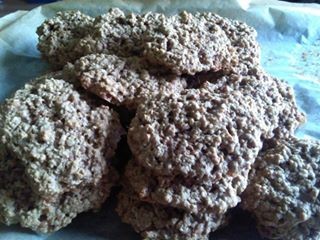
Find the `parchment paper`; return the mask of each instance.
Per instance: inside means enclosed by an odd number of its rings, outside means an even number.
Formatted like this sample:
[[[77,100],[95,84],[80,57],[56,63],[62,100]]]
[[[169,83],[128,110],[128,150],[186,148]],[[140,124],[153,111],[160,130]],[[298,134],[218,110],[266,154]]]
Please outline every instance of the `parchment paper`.
[[[296,4],[270,0],[215,0],[192,1],[188,0],[147,0],[143,1],[115,0],[106,1],[100,0],[83,1],[70,0],[46,5],[36,8],[31,11],[20,11],[6,16],[0,19],[0,101],[2,101],[16,89],[20,88],[26,82],[44,73],[49,70],[48,65],[42,60],[36,48],[37,40],[36,29],[46,18],[54,16],[57,11],[64,10],[78,9],[90,15],[95,16],[103,13],[111,7],[119,7],[125,10],[137,12],[156,11],[171,14],[184,10],[193,11],[211,11],[226,17],[241,20],[256,28],[258,32],[262,55],[262,64],[269,73],[286,81],[294,88],[298,105],[307,115],[308,121],[296,132],[299,137],[320,139],[320,4]],[[52,235],[38,235],[17,226],[7,227],[0,225],[0,240],[69,239],[111,239],[140,239],[130,227],[121,223],[114,211],[115,199],[109,199],[99,214],[89,213],[82,214],[68,227]],[[232,218],[229,226],[212,234],[211,239],[226,240],[237,239],[260,239],[255,229],[253,220],[245,213],[237,209],[231,211]]]

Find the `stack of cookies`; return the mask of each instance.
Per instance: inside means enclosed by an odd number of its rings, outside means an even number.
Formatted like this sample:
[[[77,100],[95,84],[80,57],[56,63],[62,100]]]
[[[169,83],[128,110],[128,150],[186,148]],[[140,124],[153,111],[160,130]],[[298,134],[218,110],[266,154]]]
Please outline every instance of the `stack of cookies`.
[[[51,74],[35,80],[27,84],[3,104],[1,108],[0,149],[0,221],[6,224],[12,224],[19,223],[23,226],[39,232],[53,232],[69,224],[78,213],[92,209],[99,209],[109,194],[111,187],[117,179],[117,175],[112,168],[109,160],[113,157],[120,137],[124,132],[118,118],[118,114],[66,81],[62,80],[60,74]]]
[[[298,235],[295,221],[287,220],[285,227],[269,223],[279,215],[271,203],[270,208],[260,206],[263,202],[272,199],[284,201],[281,197],[271,197],[261,189],[270,189],[264,183],[273,176],[264,173],[266,168],[276,169],[280,163],[284,173],[292,168],[273,159],[274,152],[288,161],[291,155],[299,155],[297,162],[307,161],[279,184],[285,185],[288,181],[296,188],[295,177],[310,168],[309,161],[316,177],[320,174],[311,157],[316,154],[320,143],[301,143],[293,137],[294,131],[304,120],[304,116],[297,108],[292,89],[285,83],[268,75],[260,65],[259,48],[254,29],[238,21],[226,19],[211,13],[185,13],[169,16],[159,13],[127,14],[119,9],[111,9],[106,14],[93,18],[76,11],[58,13],[56,17],[45,21],[38,29],[39,41],[38,47],[44,59],[50,63],[53,69],[61,70],[33,81],[17,92],[1,107],[1,138],[0,173],[4,176],[0,180],[0,221],[10,224],[17,223],[40,232],[53,232],[66,225],[80,212],[99,207],[106,198],[116,178],[110,162],[116,150],[121,135],[127,134],[128,144],[132,154],[120,179],[123,187],[118,196],[117,212],[125,223],[130,224],[144,239],[207,239],[209,233],[226,224],[226,213],[243,199],[243,206],[257,217],[261,232],[269,237],[285,236],[287,230],[292,238]],[[289,198],[301,198],[306,195],[309,200],[300,200],[312,208],[319,208],[319,185],[310,180],[304,194],[292,193]],[[319,230],[316,225],[318,210],[295,212],[295,216],[302,212],[299,223],[306,233],[298,236],[312,236],[310,228]],[[135,113],[133,119],[120,119],[124,122],[131,121],[126,134],[116,113],[120,107]],[[293,151],[297,143],[303,149],[311,147],[307,155],[300,154],[305,150]],[[276,189],[278,196],[286,195],[287,191]],[[283,145],[292,150],[289,155],[283,151]],[[262,203],[252,205],[255,200]]]

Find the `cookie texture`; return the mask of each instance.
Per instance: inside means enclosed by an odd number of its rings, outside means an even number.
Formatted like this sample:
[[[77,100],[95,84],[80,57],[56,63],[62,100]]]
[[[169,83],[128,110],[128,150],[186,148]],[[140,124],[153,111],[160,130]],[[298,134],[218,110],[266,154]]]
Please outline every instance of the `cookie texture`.
[[[249,170],[262,145],[261,136],[261,130],[264,122],[259,120],[257,113],[257,107],[252,99],[244,97],[238,90],[227,93],[216,92],[208,87],[208,88],[186,90],[179,95],[171,95],[167,97],[160,96],[155,100],[140,105],[129,129],[128,136],[128,142],[137,163],[148,171],[142,169],[138,167],[131,168],[129,163],[126,173],[128,178],[135,179],[131,184],[141,198],[152,202],[156,202],[183,209],[190,212],[199,213],[205,210],[211,211],[223,215],[230,208],[236,206],[240,199],[239,195],[246,187]]]
[[[138,105],[155,95],[160,93],[164,95],[176,92],[177,93],[186,87],[186,81],[184,78],[168,74],[154,74],[149,69],[144,67],[142,62],[137,58],[122,58],[115,55],[97,54],[92,54],[81,58],[74,63],[76,64],[67,66],[64,71],[76,81],[79,81],[84,88],[105,100],[113,104],[120,106],[125,106],[130,109],[136,109]]]
[[[235,49],[238,60],[236,65],[231,65],[232,69],[225,69],[242,75],[246,75],[250,69],[260,66],[260,48],[258,43],[256,39],[257,35],[255,29],[242,22],[221,17],[217,15],[210,13],[204,13],[203,16],[207,21],[207,25],[211,25],[213,21],[213,23],[219,25],[222,30],[223,30],[230,41],[231,42],[231,46]]]
[[[248,165],[242,170],[237,172],[234,176],[225,176],[223,171],[220,173],[216,173],[222,176],[221,178],[214,181],[210,180],[199,182],[193,178],[184,178],[180,176],[167,177],[154,174],[151,171],[140,166],[133,160],[131,160],[127,167],[125,175],[128,179],[130,177],[132,181],[131,186],[142,201],[159,204],[172,207],[196,214],[201,214],[205,212],[209,212],[218,219],[224,216],[229,209],[236,206],[240,201],[239,195],[245,188],[247,184],[247,178],[249,170]],[[217,230],[217,227],[216,228],[211,231]]]
[[[50,232],[55,231],[68,224],[80,212],[99,207],[107,197],[114,180],[114,175],[107,160],[113,157],[117,144],[123,131],[116,113],[107,107],[98,104],[84,93],[79,91],[71,84],[62,80],[50,78],[52,79],[38,79],[27,85],[22,89],[17,91],[12,98],[6,100],[1,109],[1,127],[0,131],[1,141],[2,180],[1,189],[3,193],[1,220],[7,224],[20,222],[24,226],[40,232]],[[14,180],[13,187],[10,186]]]
[[[118,204],[116,210],[124,222],[132,225],[136,232],[137,232],[141,235],[143,239],[173,239],[177,240],[182,239],[204,240],[207,239],[210,232],[215,229],[223,223],[225,219],[217,219],[212,215],[210,213],[196,214],[189,213],[175,208],[172,208],[157,204],[152,204],[139,200],[138,196],[130,189],[130,184],[125,185],[126,190],[122,190],[118,196]]]
[[[177,74],[194,74],[198,72],[209,71],[209,70],[216,71],[230,67],[231,63],[235,64],[237,60],[234,50],[226,34],[217,23],[212,20],[209,25],[204,14],[194,14],[183,12],[178,15],[167,17],[161,16],[161,20],[153,30],[146,31],[143,37],[144,41],[144,55],[150,62],[167,67],[168,69]]]
[[[320,234],[320,229],[319,224],[320,220],[319,181],[320,145],[319,141],[305,140],[292,138],[275,141],[275,145],[260,153],[258,158],[250,175],[250,184],[242,196],[242,207],[250,212],[257,218],[258,228],[263,236],[272,239],[317,239]]]
[[[163,96],[159,95],[147,102],[140,105],[134,118],[131,123],[128,134],[128,142],[134,157],[128,164],[125,173],[125,177],[131,180],[130,185],[141,201],[170,207],[194,214],[202,214],[209,211],[216,219],[221,219],[229,209],[236,206],[240,201],[240,195],[248,185],[248,174],[260,150],[265,139],[288,136],[293,133],[297,126],[304,120],[304,116],[297,110],[290,88],[282,82],[267,75],[261,70],[252,68],[248,75],[238,75],[233,73],[211,81],[207,76],[204,82],[197,88],[186,89],[178,94]],[[218,222],[211,231],[217,230]]]
[[[141,104],[132,122],[128,134],[128,141],[134,156],[145,167],[164,175],[174,171],[185,176],[196,176],[200,179],[204,176],[210,176],[214,164],[210,167],[200,165],[209,163],[200,157],[215,158],[215,154],[223,157],[229,153],[242,155],[242,146],[252,145],[253,149],[256,145],[261,146],[260,136],[273,137],[273,131],[279,127],[286,128],[281,122],[288,118],[288,132],[291,133],[300,123],[304,119],[302,114],[297,109],[292,94],[287,85],[267,76],[257,70],[256,73],[248,76],[234,75],[223,77],[213,83],[206,81],[202,87],[197,89],[188,89],[180,93],[167,96],[159,95],[151,101]],[[268,93],[260,92],[261,88]],[[226,150],[224,146],[231,149]],[[239,139],[240,135],[243,139]]]
[[[13,157],[13,154],[2,148],[0,159],[0,173],[1,177],[0,182],[0,222],[9,225],[19,223],[22,227],[29,228],[35,231],[43,233],[48,233],[56,231],[65,226],[71,223],[78,213],[90,210],[98,210],[103,202],[109,194],[110,189],[116,179],[111,178],[109,173],[105,175],[96,183],[85,184],[81,188],[70,191],[65,191],[63,194],[52,197],[37,194],[31,187],[28,176],[24,167],[19,159]]]
[[[58,13],[57,17],[45,21],[38,29],[39,42],[38,48],[44,57],[54,66],[60,68],[68,62],[73,62],[82,56],[97,53],[102,53],[126,57],[136,56],[147,60],[153,64],[164,67],[169,71],[179,75],[184,73],[189,74],[205,71],[217,71],[223,69],[227,71],[235,68],[247,71],[247,65],[254,64],[259,65],[259,51],[255,30],[244,23],[233,20],[229,20],[212,13],[197,13],[193,14],[185,12],[169,17],[163,14],[149,12],[144,14],[125,13],[117,8],[111,8],[107,13],[93,19],[79,12],[73,11]]]
[[[214,89],[219,92],[231,92],[235,90],[240,92],[245,96],[254,99],[257,106],[258,116],[263,119],[264,125],[262,131],[262,137],[265,139],[270,139],[277,136],[278,138],[287,137],[293,135],[298,126],[305,121],[305,116],[297,107],[293,90],[289,85],[282,81],[269,75],[260,67],[252,64],[249,71],[247,73],[241,72],[234,72],[224,75],[220,78],[204,77],[204,81],[200,80],[199,88],[205,88],[209,87]]]
[[[4,161],[14,158],[25,177],[18,180],[30,196],[25,204],[12,201],[17,197],[4,187],[2,191],[6,197],[2,209],[6,209],[5,222],[19,222],[34,229],[57,229],[64,224],[46,206],[55,206],[62,213],[64,222],[70,221],[79,212],[98,206],[107,195],[114,178],[108,161],[113,155],[122,131],[115,112],[100,104],[105,103],[117,110],[126,109],[134,114],[128,130],[127,139],[132,155],[124,171],[117,209],[122,220],[130,225],[146,239],[208,239],[208,235],[224,224],[227,212],[241,201],[240,197],[250,181],[259,185],[259,179],[252,180],[254,173],[259,171],[259,162],[248,178],[260,151],[258,160],[264,157],[262,153],[275,142],[291,138],[298,126],[305,120],[305,116],[297,109],[292,89],[285,83],[268,75],[260,65],[260,51],[255,30],[244,23],[224,18],[212,13],[193,13],[183,12],[171,16],[152,12],[140,14],[125,12],[117,8],[112,8],[103,15],[91,18],[78,12],[59,13],[57,17],[47,21],[38,29],[39,39],[39,49],[48,62],[64,69],[57,75],[66,80],[44,79],[45,83],[29,90],[27,99],[24,93],[17,93],[18,99],[8,101],[4,107],[2,134]],[[293,239],[298,231],[311,238],[316,219],[316,206],[308,203],[310,215],[303,212],[305,221],[293,224],[292,231],[288,224],[282,225],[281,220],[275,223],[279,230],[270,225],[260,224],[261,231],[270,232],[269,237],[280,236],[286,228]],[[263,204],[262,195],[270,193],[254,190],[251,207],[260,208],[255,199]],[[307,190],[299,196],[281,190],[281,196],[294,200],[308,196]],[[28,212],[29,204],[35,207],[40,215]],[[80,96],[76,97],[68,92],[76,89]],[[84,92],[91,92],[102,100],[95,99]],[[10,182],[11,175],[7,174],[3,181]],[[299,220],[298,212],[291,215]],[[292,219],[286,217],[286,222],[293,223]],[[129,120],[122,119],[126,126]],[[273,212],[271,207],[264,212]],[[72,158],[72,164],[65,160]],[[49,214],[41,217],[46,210]],[[63,197],[67,191],[69,198]]]
[[[133,13],[126,14],[121,10],[117,8],[111,8],[107,13],[95,18],[91,32],[91,34],[79,40],[75,49],[75,51],[83,56],[96,53],[114,54],[118,56],[125,57],[136,56],[140,54],[141,50],[141,36],[146,29],[152,26],[145,26],[140,15],[137,15]],[[149,13],[148,15],[153,15],[153,13]]]
[[[39,43],[38,44],[38,48],[44,58],[55,68],[60,68],[64,66],[67,62],[71,62],[82,56],[77,53],[74,49],[79,40],[87,35],[92,27],[93,22],[93,18],[90,17],[84,14],[79,11],[67,11],[65,12],[58,12],[56,17],[46,20],[42,25],[38,27],[37,31]]]
[[[254,124],[251,126],[247,124],[241,128],[236,127],[237,122],[242,121],[246,122],[256,118],[254,116],[255,103],[243,97],[240,92],[233,92],[232,97],[228,94],[220,94],[208,88],[201,89],[191,89],[181,92],[181,94],[174,94],[167,96],[158,95],[157,98],[139,106],[138,110],[135,117],[132,121],[128,134],[128,142],[133,154],[142,165],[153,170],[162,175],[167,175],[174,172],[183,176],[194,177],[201,179],[205,177],[214,178],[212,172],[214,165],[209,159],[214,159],[219,162],[219,156],[229,155],[227,153],[240,153],[241,149],[234,150],[241,144],[254,147],[259,144],[260,131]],[[242,134],[236,134],[240,130]],[[213,156],[218,155],[216,159]],[[245,134],[249,133],[250,137]],[[239,138],[243,138],[241,142]],[[246,154],[250,155],[250,151]]]

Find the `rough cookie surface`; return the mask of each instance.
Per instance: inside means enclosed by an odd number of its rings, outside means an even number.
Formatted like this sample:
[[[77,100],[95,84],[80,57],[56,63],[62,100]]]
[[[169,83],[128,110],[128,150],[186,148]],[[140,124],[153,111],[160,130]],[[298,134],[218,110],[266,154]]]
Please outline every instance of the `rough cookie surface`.
[[[258,158],[250,175],[250,184],[242,196],[243,201],[242,206],[254,214],[258,222],[258,227],[263,236],[273,239],[317,239],[320,234],[320,199],[319,195],[320,177],[320,143],[309,140],[301,140],[293,138],[286,139],[277,141],[275,145],[269,149],[260,153]]]
[[[260,72],[247,76],[231,75],[215,80],[214,84],[207,81],[198,89],[190,89],[182,91],[180,95],[174,95],[165,97],[159,96],[151,101],[140,106],[129,130],[128,141],[136,163],[130,162],[126,170],[127,179],[132,179],[132,186],[141,199],[151,202],[155,202],[194,212],[200,212],[210,208],[220,214],[224,214],[230,207],[234,207],[239,201],[239,194],[246,188],[248,172],[262,145],[262,140],[273,137],[290,135],[303,120],[303,116],[296,108],[292,93],[287,85]]]
[[[219,213],[224,214],[228,208],[233,207],[240,201],[238,195],[245,189],[248,172],[262,145],[261,136],[261,130],[265,123],[256,115],[257,107],[252,99],[246,97],[237,91],[223,93],[214,91],[214,85],[212,88],[190,89],[183,91],[180,95],[162,96],[139,106],[135,117],[132,121],[128,134],[128,142],[137,163],[152,172],[158,180],[153,188],[151,182],[144,186],[148,181],[148,177],[141,181],[133,183],[133,187],[142,197],[150,200],[195,212],[205,209],[214,209]],[[144,176],[145,171],[138,171],[140,176]],[[132,171],[129,175],[135,175],[136,170]]]
[[[287,137],[294,134],[294,132],[299,125],[305,121],[305,117],[303,113],[299,111],[296,104],[293,89],[286,83],[270,76],[260,67],[258,67],[251,65],[246,74],[237,72],[226,75],[218,79],[214,78],[212,79],[205,77],[205,81],[200,86],[200,88],[205,88],[209,87],[221,92],[228,92],[236,90],[240,92],[247,97],[253,98],[257,106],[258,116],[263,119],[265,125],[262,132],[263,138],[266,139],[274,138],[276,135],[278,138]]]
[[[264,143],[273,139],[279,139],[291,136],[300,123],[304,121],[304,115],[297,110],[292,89],[282,82],[266,74],[260,66],[260,55],[255,30],[243,23],[223,18],[212,13],[192,13],[183,12],[178,15],[168,16],[159,13],[127,14],[116,8],[90,21],[90,28],[75,36],[72,31],[67,32],[61,45],[67,45],[62,61],[71,63],[64,68],[63,77],[68,76],[68,81],[96,95],[114,105],[137,111],[131,123],[128,134],[128,142],[133,156],[126,168],[124,188],[120,194],[117,210],[123,221],[130,224],[146,239],[207,239],[210,232],[215,230],[222,224],[228,209],[236,206],[240,201],[240,196],[247,186],[249,172]],[[53,20],[53,24],[72,26],[77,29],[75,22],[70,20],[67,13],[64,19],[58,17]],[[97,176],[105,176],[100,172],[92,171],[78,180],[90,183]],[[69,178],[60,178],[67,183],[71,182],[67,190],[74,191],[81,185]],[[310,229],[309,225],[299,223],[299,228],[306,232]],[[76,115],[74,111],[70,111],[67,119]],[[23,152],[18,157],[28,154],[32,157],[32,152]],[[43,185],[31,183],[35,189]],[[41,140],[42,133],[34,130],[38,136]],[[22,161],[26,170],[31,167]],[[35,163],[42,162],[41,158],[37,157]],[[64,171],[56,173],[62,177]],[[61,185],[62,192],[67,188]],[[85,125],[87,130],[93,127]],[[55,53],[52,49],[52,60]]]
[[[204,15],[200,14],[195,15],[185,12],[169,17],[161,16],[161,20],[153,29],[148,31],[143,35],[144,49],[144,54],[150,62],[167,67],[170,70],[179,75],[184,73],[187,74],[194,74],[198,72],[209,71],[217,71],[223,68],[228,68],[232,64],[236,64],[237,60],[234,50],[228,38],[225,33],[216,22],[211,21],[209,25]]]
[[[75,51],[83,56],[95,53],[115,54],[122,57],[127,57],[139,55],[141,51],[141,36],[148,26],[144,26],[139,15],[135,15],[134,13],[126,14],[118,8],[111,8],[107,13],[95,18],[91,32],[91,34],[81,39],[77,44]]]
[[[109,194],[109,191],[115,180],[111,178],[109,173],[100,178],[98,183],[84,184],[81,188],[64,192],[63,194],[48,198],[48,197],[35,193],[28,181],[29,177],[26,172],[24,167],[18,159],[13,157],[6,149],[1,148],[0,153],[0,222],[9,225],[18,223],[22,226],[43,233],[54,232],[67,225],[75,218],[77,214],[92,209],[98,210]]]
[[[178,209],[167,207],[157,204],[151,204],[146,202],[140,201],[136,194],[130,189],[130,186],[126,186],[126,190],[122,190],[118,196],[118,204],[116,210],[124,222],[132,225],[136,232],[142,235],[143,239],[149,239],[178,240],[182,239],[203,240],[207,239],[210,232],[215,230],[223,223],[223,219],[218,219],[209,213],[197,214],[188,213]]]
[[[292,99],[291,92],[287,93],[287,86],[263,75],[259,78],[255,76],[243,76],[235,75],[228,77],[224,77],[213,83],[206,82],[200,89],[189,89],[182,91],[180,95],[159,96],[151,101],[141,105],[138,109],[137,113],[131,124],[128,135],[128,141],[132,151],[137,160],[144,166],[163,175],[176,171],[186,176],[196,176],[200,178],[205,175],[209,176],[214,164],[208,168],[208,162],[201,158],[208,156],[214,160],[216,153],[219,157],[230,154],[238,154],[242,151],[240,146],[244,146],[251,141],[254,149],[256,143],[260,143],[260,133],[272,136],[272,131],[279,126],[279,116],[283,111],[298,124],[300,123],[291,112],[298,112]],[[230,149],[225,152],[225,144]],[[245,140],[238,141],[241,135]],[[260,91],[262,87],[267,93]],[[286,93],[291,97],[286,99]],[[253,124],[247,124],[253,120]],[[282,90],[284,96],[280,95]],[[242,133],[237,134],[237,130]],[[197,166],[203,164],[207,166]],[[278,89],[279,85],[283,87]],[[255,135],[256,131],[260,132]]]
[[[95,181],[102,177],[105,166],[105,160],[113,156],[121,134],[121,128],[117,114],[105,106],[95,106],[94,103],[79,94],[72,85],[62,80],[49,79],[33,84],[27,84],[24,89],[17,91],[13,98],[7,100],[3,108],[4,120],[2,132],[2,142],[15,152],[18,158],[25,162],[28,173],[32,177],[38,191],[46,194],[62,192],[65,184],[69,188],[74,188],[84,182]]]
[[[250,162],[241,169],[236,172],[232,173],[230,169],[224,171],[230,171],[226,174],[222,169],[216,171],[217,178],[213,180],[208,179],[201,182],[195,177],[193,178],[186,178],[179,175],[167,176],[160,176],[152,173],[151,171],[140,166],[133,160],[130,160],[126,169],[125,176],[131,180],[131,185],[134,190],[141,200],[151,203],[155,203],[180,209],[187,212],[191,212],[195,214],[200,214],[207,211],[210,212],[216,216],[224,216],[228,209],[236,206],[240,201],[239,195],[242,193],[247,185],[247,179]],[[216,166],[218,169],[223,167]]]
[[[257,35],[255,29],[242,22],[221,17],[217,15],[210,13],[200,14],[207,20],[207,24],[210,25],[213,23],[218,25],[226,34],[231,43],[232,47],[235,49],[238,60],[237,65],[232,65],[232,71],[237,73],[241,75],[246,75],[249,70],[260,65],[260,48],[256,39]]]
[[[52,79],[38,79],[27,85],[22,89],[17,91],[13,97],[7,100],[1,109],[1,127],[0,132],[2,148],[3,168],[15,168],[15,165],[11,166],[10,159],[14,159],[20,167],[17,171],[23,173],[23,178],[13,172],[8,181],[0,185],[3,189],[5,198],[2,203],[6,207],[10,203],[16,214],[13,219],[19,218],[19,211],[23,212],[20,220],[16,220],[36,231],[47,232],[54,231],[68,224],[77,213],[101,205],[107,196],[111,183],[100,185],[113,174],[109,172],[109,164],[106,160],[110,159],[114,154],[117,144],[123,131],[116,113],[105,106],[99,106],[84,94],[77,91],[73,85],[62,80]],[[24,205],[20,210],[20,201],[23,194],[16,197],[14,194],[19,194],[20,186],[31,194],[26,194],[26,204],[32,206],[33,212]],[[16,177],[18,189],[6,189],[6,185],[10,186],[10,180]],[[40,225],[37,213],[44,211],[52,215],[42,218]],[[71,206],[78,202],[82,202],[80,206]],[[1,171],[4,177],[8,172]],[[31,223],[33,215],[35,223]],[[46,211],[46,205],[51,208]],[[28,220],[22,220],[28,215]],[[4,221],[10,223],[10,219]]]
[[[223,68],[228,71],[233,68],[243,72],[248,71],[249,65],[259,65],[259,51],[255,30],[243,23],[233,20],[226,19],[212,13],[197,13],[193,15],[185,12],[170,17],[157,13],[148,13],[139,15],[134,13],[126,14],[118,8],[111,8],[109,12],[93,19],[78,12],[69,12],[59,13],[57,17],[46,21],[38,28],[39,42],[38,48],[49,62],[59,67],[69,62],[73,62],[82,56],[97,53],[113,54],[123,57],[129,57],[136,56],[146,58],[153,64],[164,66],[173,72],[178,74],[185,73],[192,74],[208,70],[216,71]]]
[[[141,103],[152,97],[153,95],[161,93],[162,94],[177,93],[186,87],[186,82],[183,78],[168,74],[164,75],[157,75],[150,73],[150,71],[144,68],[140,60],[136,58],[121,58],[115,55],[97,54],[92,54],[81,58],[72,66],[65,67],[65,71],[70,72],[81,84],[84,88],[91,92],[115,105],[123,105],[134,109]]]
[[[52,66],[56,68],[60,68],[64,66],[67,62],[71,62],[77,59],[81,56],[74,49],[79,40],[88,34],[92,26],[93,18],[90,17],[78,11],[68,11],[66,12],[58,12],[56,17],[47,20],[37,29],[37,33],[39,37],[38,49],[39,49],[43,56]]]

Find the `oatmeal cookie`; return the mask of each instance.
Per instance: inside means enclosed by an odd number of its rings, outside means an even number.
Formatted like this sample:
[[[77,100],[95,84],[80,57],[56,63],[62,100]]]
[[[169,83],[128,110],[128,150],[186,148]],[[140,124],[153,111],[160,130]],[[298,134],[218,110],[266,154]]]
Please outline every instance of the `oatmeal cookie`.
[[[224,216],[228,209],[236,206],[240,201],[239,195],[243,192],[247,185],[248,173],[250,169],[250,165],[249,163],[241,169],[239,169],[231,176],[225,174],[222,169],[217,166],[216,179],[206,179],[201,182],[195,177],[193,178],[189,177],[189,178],[178,175],[172,174],[172,176],[160,176],[145,168],[138,165],[138,164],[134,159],[129,161],[125,171],[126,178],[130,179],[132,188],[141,200],[154,204],[160,204],[165,206],[172,207],[196,214],[200,214],[204,212],[209,212],[218,216]]]
[[[72,65],[70,65],[65,68],[65,72],[70,72],[66,74],[71,76],[81,83],[84,88],[105,100],[113,104],[135,109],[140,103],[150,98],[154,95],[159,93],[163,94],[167,94],[175,92],[177,93],[186,87],[186,82],[183,78],[168,74],[162,75],[152,74],[149,70],[144,68],[143,64],[138,58],[122,58],[115,55],[97,54],[92,54],[81,58]]]
[[[262,235],[268,238],[275,239],[319,239],[315,236],[320,236],[320,197],[319,193],[320,179],[320,143],[312,140],[303,140],[292,138],[287,139],[277,140],[275,145],[260,153],[258,158],[250,175],[250,184],[242,196],[242,204],[243,208],[251,212],[256,218],[258,222],[258,227]]]
[[[265,124],[262,135],[264,139],[287,137],[293,135],[298,126],[305,121],[305,115],[297,108],[293,89],[286,83],[276,78],[270,76],[260,67],[253,67],[245,74],[233,73],[227,74],[217,79],[214,76],[210,78],[204,76],[204,81],[198,79],[200,82],[198,88],[214,88],[215,91],[222,92],[231,92],[235,90],[239,91],[245,96],[253,98],[256,103],[258,112],[258,116],[262,117]]]
[[[180,95],[160,96],[155,99],[139,106],[135,117],[131,123],[128,134],[128,142],[134,157],[139,165],[151,171],[160,178],[164,178],[161,186],[159,181],[154,188],[148,189],[150,185],[138,186],[136,190],[140,193],[141,189],[147,189],[144,197],[153,201],[157,201],[196,212],[206,208],[221,208],[221,212],[225,212],[229,208],[235,206],[239,199],[238,195],[243,191],[246,184],[248,172],[262,145],[261,130],[264,123],[257,115],[257,107],[252,99],[245,97],[236,91],[229,93],[218,93],[208,88],[190,89],[182,91]],[[197,192],[202,192],[201,196],[194,196],[191,191],[198,187]],[[225,200],[225,204],[218,204],[219,197],[221,201]],[[174,181],[177,181],[177,189]],[[210,193],[213,197],[209,198]]]
[[[117,144],[123,131],[116,113],[106,106],[96,104],[95,101],[64,80],[40,78],[28,84],[22,89],[18,91],[1,106],[0,140],[1,144],[1,199],[0,220],[7,224],[18,223],[39,232],[52,232],[68,224],[80,212],[99,207],[105,200],[114,181],[114,173],[111,169],[108,161],[114,155]]]
[[[16,92],[14,96],[6,101],[2,109],[3,121],[3,127],[0,131],[2,143],[12,150],[25,165],[27,173],[32,179],[33,188],[45,195],[58,194],[68,189],[74,189],[86,182],[93,182],[98,181],[105,174],[106,160],[113,156],[122,131],[117,114],[105,106],[98,106],[84,94],[80,94],[71,84],[63,80],[51,79],[41,79],[30,84],[26,84],[24,88]]]
[[[224,18],[212,13],[197,13],[193,14],[185,12],[172,16],[151,12],[143,14],[126,14],[118,8],[111,8],[107,13],[97,17],[95,19],[75,11],[59,13],[56,17],[46,21],[38,28],[39,42],[38,47],[42,54],[50,63],[59,68],[68,62],[73,62],[82,56],[97,53],[113,54],[123,57],[139,57],[146,58],[152,63],[166,67],[174,73],[179,74],[185,73],[190,74],[205,71],[216,71],[222,69],[236,71],[240,73],[246,72],[252,66],[259,65],[259,48],[256,39],[256,33],[254,29],[241,22]]]
[[[150,62],[167,67],[171,71],[178,75],[185,74],[194,74],[198,72],[209,71],[217,71],[223,68],[228,68],[232,65],[236,64],[237,60],[234,50],[227,36],[217,23],[212,22],[208,23],[207,19],[200,14],[195,15],[185,12],[169,17],[162,16],[160,22],[150,30],[146,31],[143,36],[144,48],[144,55]]]
[[[140,106],[129,130],[128,139],[136,164],[129,163],[126,172],[128,178],[133,179],[132,186],[142,200],[160,203],[193,212],[198,212],[207,209],[214,209],[219,212],[226,212],[228,208],[233,207],[240,201],[239,194],[246,188],[248,172],[262,146],[262,140],[277,136],[282,137],[292,134],[304,118],[297,108],[295,104],[291,89],[285,84],[260,72],[256,72],[257,75],[244,76],[232,75],[223,77],[211,83],[207,80],[199,89],[189,89],[182,91],[180,95],[166,96],[159,96],[151,101]]]
[[[146,29],[141,22],[140,16],[132,13],[126,15],[123,11],[117,8],[111,8],[107,13],[95,18],[91,32],[91,34],[86,36],[79,40],[75,48],[75,51],[83,56],[96,53],[114,54],[123,57],[127,57],[139,55],[141,51],[141,35]]]
[[[18,159],[3,146],[0,150],[0,222],[9,225],[18,223],[22,226],[38,232],[45,233],[54,232],[67,225],[75,218],[77,214],[92,209],[98,210],[109,194],[109,191],[115,179],[112,179],[110,174],[102,176],[97,183],[84,184],[80,188],[70,191],[66,191],[62,194],[54,197],[49,197],[39,194],[32,189],[29,181],[30,177],[27,173],[25,168],[20,160]]]
[[[54,67],[58,69],[63,67],[67,62],[71,62],[77,59],[81,56],[74,49],[79,40],[86,36],[91,30],[94,19],[84,14],[79,11],[68,11],[64,12],[58,12],[56,17],[46,20],[42,25],[38,27],[37,32],[39,41],[38,48],[44,58]]]
[[[222,69],[222,65],[227,71],[232,66],[234,71],[245,72],[252,66],[257,66],[260,60],[259,48],[256,38],[256,34],[255,30],[244,23],[238,21],[226,19],[212,13],[197,13],[193,15],[190,13],[184,12],[170,17],[157,13],[148,13],[139,15],[132,13],[126,15],[124,12],[116,8],[103,15],[96,18],[93,25],[92,34],[80,40],[76,48],[77,53],[84,55],[95,53],[115,54],[119,56],[141,56],[145,57],[153,64],[166,66],[169,70],[179,74],[184,73],[193,74],[197,72],[208,71],[216,71]]]
[[[253,161],[261,147],[261,131],[265,124],[257,114],[258,108],[253,98],[244,95],[239,91],[234,90],[222,92],[215,90],[216,86],[211,84],[212,88],[208,87],[197,89],[187,89],[178,94],[174,94],[166,96],[158,95],[150,101],[140,105],[130,127],[128,134],[128,142],[134,156],[141,165],[154,171],[161,175],[180,174],[186,177],[196,177],[200,182],[204,178],[216,178],[216,165],[227,164],[223,169],[227,171],[228,161],[236,170],[241,164]]]
[[[209,213],[195,214],[190,213],[177,209],[157,204],[152,204],[139,200],[138,196],[130,189],[130,185],[126,184],[125,187],[127,189],[121,191],[118,197],[118,204],[116,210],[124,222],[132,225],[136,232],[137,232],[145,239],[166,239],[170,240],[172,239],[177,240],[181,239],[204,240],[208,239],[208,236],[210,232],[215,230],[224,223],[224,219],[215,217],[214,215]]]

